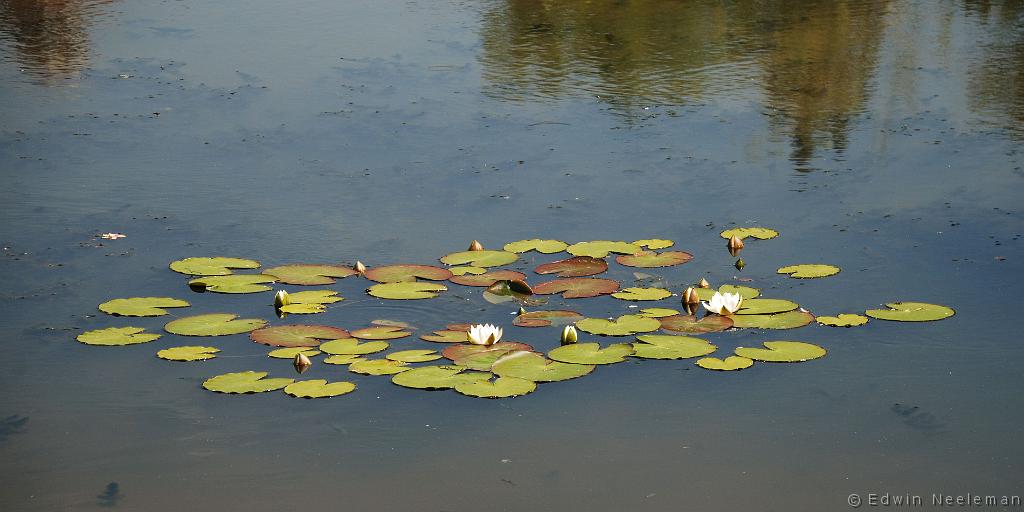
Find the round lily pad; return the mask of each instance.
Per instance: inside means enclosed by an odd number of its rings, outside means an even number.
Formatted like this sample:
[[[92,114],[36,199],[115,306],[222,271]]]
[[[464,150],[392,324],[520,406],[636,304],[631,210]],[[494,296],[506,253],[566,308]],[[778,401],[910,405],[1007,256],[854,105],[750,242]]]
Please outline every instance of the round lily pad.
[[[433,350],[414,349],[416,350],[407,350],[394,352],[386,355],[385,357],[390,360],[408,363],[426,362],[436,360],[442,358],[442,356]]]
[[[216,357],[216,353],[221,351],[218,348],[205,346],[180,346],[159,350],[156,355],[160,358],[168,360],[186,362],[206,360],[211,359]]]
[[[671,292],[665,289],[656,288],[631,287],[612,294],[612,297],[623,300],[634,301],[650,301],[659,300],[672,296]]]
[[[732,315],[731,317],[734,327],[741,328],[784,329],[790,329],[802,327],[814,321],[814,317],[810,312],[798,310],[778,314],[752,315]]]
[[[338,296],[338,292],[331,290],[308,290],[289,294],[288,298],[291,304],[330,304],[344,300],[343,297]]]
[[[724,230],[720,234],[720,236],[725,239],[730,239],[734,236],[744,239],[750,237],[763,240],[775,238],[780,234],[776,231],[768,228],[758,227],[742,227]]]
[[[662,329],[677,332],[693,334],[716,332],[723,331],[733,326],[733,320],[729,317],[725,316],[713,315],[706,316],[698,320],[694,315],[677,315],[658,319]]]
[[[458,330],[441,330],[437,331],[434,331],[433,335],[420,335],[421,340],[439,343],[459,343],[468,341],[468,336],[466,331]]]
[[[658,250],[670,247],[674,245],[673,240],[661,239],[645,239],[641,240],[632,241],[632,244],[650,250]]]
[[[401,373],[410,370],[406,362],[398,361],[387,359],[363,359],[349,363],[349,371],[360,374],[380,376],[381,375],[392,375]]]
[[[529,345],[516,342],[499,342],[492,345],[461,344],[449,346],[442,351],[443,356],[451,360],[458,366],[476,370],[489,371],[494,362],[507,354],[518,351],[530,351],[534,348]]]
[[[216,392],[234,394],[241,394],[267,392],[281,389],[292,383],[295,379],[285,378],[275,378],[265,379],[269,372],[244,371],[244,372],[229,373],[215,376],[208,379],[202,384],[205,389]]]
[[[541,283],[533,287],[534,293],[544,295],[561,293],[563,298],[581,298],[594,297],[609,294],[617,291],[619,287],[619,283],[613,280],[597,278],[569,278],[565,279],[558,279]]]
[[[333,355],[365,355],[382,351],[387,349],[390,345],[385,341],[377,341],[361,342],[354,338],[347,338],[343,339],[336,339],[322,343],[318,348],[325,353]]]
[[[753,360],[769,362],[800,362],[819,358],[826,355],[826,349],[813,344],[794,341],[769,341],[764,343],[765,349],[740,347],[735,349],[735,354],[741,357],[745,357]]]
[[[473,266],[486,268],[504,265],[514,262],[518,259],[518,255],[512,252],[489,250],[484,250],[480,251],[465,251],[453,253],[440,258],[440,262],[450,265],[464,265],[468,264]]]
[[[454,276],[460,276],[468,274],[474,275],[478,275],[487,272],[487,269],[479,267],[467,266],[459,266],[455,267],[452,267],[448,269]]]
[[[260,264],[258,261],[246,259],[223,257],[193,257],[175,261],[170,264],[170,269],[183,274],[190,275],[212,276],[217,275],[229,275],[233,273],[231,269],[252,269],[259,268]]]
[[[531,240],[523,240],[506,244],[503,249],[508,252],[519,253],[524,253],[533,250],[541,253],[548,254],[556,253],[565,250],[568,245],[564,242],[557,240],[529,239]]]
[[[521,282],[526,279],[526,275],[521,273],[509,270],[496,270],[477,275],[469,275],[455,276],[449,279],[451,282],[465,286],[486,287],[490,287],[498,281],[506,280],[513,282]]]
[[[365,278],[381,283],[413,282],[420,278],[430,280],[445,280],[451,278],[453,274],[449,270],[439,267],[424,265],[403,264],[375,267],[370,269],[365,272]]]
[[[497,375],[504,377],[514,377],[535,382],[554,382],[567,380],[584,376],[592,372],[596,366],[589,364],[580,364],[559,362],[548,359],[541,354],[528,351],[518,351],[502,357],[492,365],[492,371]]]
[[[551,311],[535,311],[524,313],[517,315],[513,322],[514,325],[522,327],[542,327],[554,324],[563,325],[569,324],[583,318],[583,315],[573,311],[563,310],[553,310]]]
[[[398,282],[394,283],[386,283],[374,285],[367,289],[367,293],[372,296],[385,299],[407,300],[416,299],[427,299],[437,297],[438,293],[448,290],[446,286],[440,284],[421,282]]]
[[[730,356],[724,359],[711,357],[703,358],[696,361],[696,365],[706,369],[720,371],[728,371],[741,370],[749,367],[753,365],[753,361],[749,358],[737,356]]]
[[[287,347],[273,350],[268,353],[268,357],[282,359],[294,359],[298,354],[302,354],[308,357],[312,357],[320,354],[322,352],[312,347]]]
[[[370,340],[385,340],[403,338],[411,335],[411,332],[403,331],[401,327],[381,326],[365,328],[355,330],[350,333],[351,337]]]
[[[331,355],[323,359],[323,363],[327,364],[338,365],[346,365],[362,359],[361,355],[355,354],[339,354],[335,355]]]
[[[297,325],[287,325],[267,327],[250,332],[251,341],[265,345],[281,347],[316,347],[321,344],[322,340],[337,340],[349,337],[349,332],[343,329],[329,326],[296,324]]]
[[[305,304],[289,304],[279,307],[278,311],[289,314],[317,314],[326,311],[326,307],[322,304],[310,303]]]
[[[112,346],[119,346],[144,343],[153,341],[161,337],[161,334],[149,333],[145,333],[144,328],[138,327],[113,327],[109,328],[88,331],[80,334],[76,337],[77,341],[89,345]]]
[[[708,288],[694,288],[701,301],[710,301],[714,294],[717,292],[721,293],[740,294],[744,301],[758,297],[760,294],[760,290],[751,287],[734,285],[721,285],[718,290]]]
[[[262,273],[276,278],[278,282],[296,285],[323,285],[335,283],[335,278],[344,278],[358,273],[354,269],[345,266],[324,264],[292,264],[265,269]]]
[[[633,357],[652,359],[685,359],[703,356],[714,352],[717,347],[703,339],[685,336],[667,335],[642,335],[637,337],[638,342],[633,343],[634,352]]]
[[[600,258],[595,258],[587,256],[578,256],[574,257],[538,265],[534,270],[537,274],[555,274],[559,277],[580,277],[594,275],[604,272],[608,269],[608,265],[606,261]]]
[[[513,377],[499,377],[492,382],[487,380],[476,380],[468,382],[462,382],[458,383],[454,386],[454,390],[464,395],[482,398],[505,398],[524,395],[534,391],[537,384],[531,381]]]
[[[231,335],[249,332],[265,326],[267,322],[261,319],[251,318],[238,320],[237,315],[224,313],[215,313],[185,317],[167,323],[163,328],[169,333],[187,336],[216,336]]]
[[[409,388],[430,390],[449,389],[461,383],[469,383],[482,380],[486,381],[491,377],[491,373],[468,371],[464,368],[453,366],[426,366],[405,371],[392,377],[392,382],[397,385]]]
[[[597,343],[575,343],[556,348],[547,353],[550,359],[561,362],[589,365],[610,364],[622,362],[627,357],[633,354],[634,350],[632,344],[612,344],[603,348]]]
[[[651,318],[660,318],[677,315],[680,313],[678,310],[667,308],[646,308],[640,310],[639,315],[644,317]]]
[[[284,387],[284,392],[289,395],[300,398],[321,398],[337,396],[349,393],[356,389],[356,384],[349,382],[341,381],[330,383],[324,379],[313,380],[297,381]]]
[[[739,315],[758,314],[767,314],[780,313],[790,311],[797,309],[799,305],[791,301],[780,299],[770,299],[754,298],[743,300],[739,310],[735,313]]]
[[[117,316],[133,316],[138,317],[159,316],[166,315],[167,311],[161,308],[174,308],[191,306],[189,302],[178,299],[166,297],[135,297],[129,298],[114,299],[103,303],[99,305],[99,309],[105,313]]]
[[[642,248],[633,244],[621,241],[589,241],[573,244],[566,248],[567,252],[575,256],[589,256],[595,258],[605,258],[609,253],[628,254],[634,254],[641,251]]]
[[[206,276],[194,279],[188,282],[188,285],[193,288],[200,288],[208,292],[231,294],[254,293],[272,290],[273,289],[265,284],[275,282],[275,277],[258,274],[233,274],[235,275],[215,276]]]
[[[832,265],[822,264],[800,264],[796,265],[786,266],[778,269],[776,273],[783,274],[788,274],[794,278],[819,278],[834,275],[839,273],[841,269]]]
[[[875,309],[866,311],[866,315],[873,318],[884,320],[911,322],[917,322],[941,320],[955,315],[955,310],[945,306],[927,303],[915,302],[895,302],[886,304],[890,309]]]
[[[689,253],[680,251],[668,251],[659,253],[651,251],[641,251],[634,254],[628,255],[621,255],[616,257],[616,262],[622,265],[631,267],[648,268],[668,267],[683,264],[693,259],[693,255]]]
[[[816,317],[816,320],[819,324],[836,327],[849,327],[863,325],[869,321],[867,317],[857,314],[841,314],[837,316],[820,316]]]
[[[658,319],[644,317],[639,315],[623,315],[614,320],[610,320],[597,318],[586,318],[575,323],[577,328],[588,333],[607,336],[621,336],[632,335],[638,332],[648,332],[657,330],[663,326]]]

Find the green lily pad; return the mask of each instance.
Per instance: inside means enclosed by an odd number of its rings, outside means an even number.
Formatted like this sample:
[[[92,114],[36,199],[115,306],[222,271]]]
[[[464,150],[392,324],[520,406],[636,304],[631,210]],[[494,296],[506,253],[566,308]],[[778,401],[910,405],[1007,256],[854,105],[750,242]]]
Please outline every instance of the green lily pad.
[[[741,328],[784,329],[790,329],[802,327],[814,321],[814,317],[810,312],[798,310],[778,314],[752,315],[732,315],[731,317],[734,327]]]
[[[330,304],[344,300],[343,297],[338,296],[338,292],[331,290],[311,290],[299,292],[291,293],[287,296],[292,304]]]
[[[289,395],[300,398],[321,398],[337,396],[349,393],[356,389],[356,385],[351,382],[340,381],[331,383],[323,379],[313,380],[297,381],[284,387],[284,392]]]
[[[657,330],[662,327],[661,322],[657,319],[649,318],[638,315],[623,315],[614,320],[610,320],[597,318],[586,318],[577,322],[576,327],[581,330],[593,334],[611,336],[623,336],[632,335],[638,332],[648,332]]]
[[[175,261],[170,264],[170,269],[183,274],[190,275],[210,276],[219,275],[230,275],[233,273],[231,269],[254,269],[259,268],[260,264],[258,261],[246,259],[223,257],[193,257]]]
[[[397,385],[409,388],[431,390],[450,389],[459,384],[487,380],[491,377],[491,373],[468,371],[464,368],[455,366],[426,366],[405,371],[392,377],[392,382]]]
[[[780,299],[772,299],[754,298],[752,299],[746,299],[742,301],[740,308],[736,313],[737,315],[760,314],[767,314],[780,313],[790,311],[797,309],[799,305],[791,301]]]
[[[216,392],[234,394],[242,394],[266,392],[281,389],[292,383],[295,379],[285,378],[275,378],[265,379],[269,372],[244,371],[244,372],[229,373],[215,376],[208,379],[202,384],[205,389]]]
[[[454,276],[460,276],[468,274],[474,275],[478,275],[487,272],[485,268],[469,266],[458,266],[456,267],[452,267],[448,269]]]
[[[387,359],[363,359],[349,363],[349,371],[361,374],[378,376],[383,375],[392,375],[401,373],[411,369],[406,362],[398,361]]]
[[[634,301],[650,301],[659,300],[672,296],[671,292],[665,289],[659,288],[653,288],[631,287],[612,294],[612,297],[623,300]]]
[[[450,279],[453,275],[449,270],[439,267],[424,265],[401,264],[376,267],[370,269],[365,272],[365,278],[381,283],[414,282],[419,278],[436,281]]]
[[[678,315],[681,313],[677,310],[668,308],[646,308],[640,310],[639,315],[644,317],[651,318],[660,318]]]
[[[884,320],[910,322],[934,321],[944,319],[955,315],[955,310],[945,306],[927,303],[915,302],[895,302],[886,304],[890,309],[875,309],[866,311],[866,315],[873,318]]]
[[[325,285],[335,283],[335,278],[344,278],[358,273],[354,269],[345,266],[324,264],[292,264],[265,269],[262,273],[268,275],[273,276],[281,283],[297,285]]]
[[[439,343],[460,343],[468,341],[468,336],[466,331],[456,330],[441,330],[437,331],[434,331],[433,335],[420,335],[421,340]]]
[[[408,363],[426,362],[436,360],[442,358],[442,356],[433,350],[414,349],[416,350],[407,350],[394,352],[386,355],[385,357],[390,360]]]
[[[714,352],[717,347],[703,339],[685,336],[665,335],[642,335],[637,337],[638,343],[633,343],[634,352],[633,357],[652,359],[684,359],[704,356]]]
[[[698,320],[694,315],[677,315],[658,319],[662,329],[670,331],[693,334],[717,332],[723,331],[733,326],[733,321],[730,317],[724,316],[712,315],[706,316]]]
[[[526,279],[526,275],[521,273],[509,270],[498,270],[496,271],[490,271],[483,274],[456,276],[449,279],[451,282],[465,286],[486,287],[490,287],[498,281],[506,280],[513,282],[521,282]]]
[[[484,268],[505,265],[515,261],[519,258],[516,253],[504,251],[486,250],[480,251],[465,251],[453,253],[440,258],[440,262],[450,265],[470,265]]]
[[[266,345],[280,347],[318,347],[323,340],[337,340],[349,337],[349,332],[343,329],[329,326],[297,324],[266,327],[250,332],[250,339],[255,342]]]
[[[730,356],[724,359],[709,357],[696,361],[696,365],[706,369],[720,371],[728,371],[741,370],[749,367],[753,365],[753,361],[749,358],[737,356]]]
[[[332,355],[365,355],[383,351],[389,347],[389,343],[385,341],[377,341],[361,342],[354,338],[347,338],[343,339],[336,339],[322,343],[318,348],[325,353]]]
[[[857,314],[841,314],[837,316],[820,316],[816,317],[816,320],[819,324],[836,327],[849,327],[863,325],[868,322],[868,317]]]
[[[144,328],[138,327],[113,327],[109,328],[88,331],[80,334],[76,337],[77,341],[88,345],[111,346],[119,346],[144,343],[153,341],[161,337],[161,334],[149,333],[144,333]]]
[[[534,293],[542,295],[561,293],[563,298],[584,298],[610,294],[618,290],[619,286],[618,282],[613,280],[598,278],[568,278],[566,279],[558,279],[541,283],[533,287]]]
[[[813,344],[794,341],[769,341],[764,343],[765,349],[740,347],[735,349],[736,355],[758,361],[773,362],[800,362],[819,358],[826,355],[826,349]]]
[[[220,336],[246,333],[265,326],[267,322],[258,318],[238,319],[237,315],[224,313],[215,313],[185,317],[167,323],[163,328],[169,333],[187,336]]]
[[[294,359],[298,354],[302,354],[308,357],[312,357],[321,354],[321,351],[310,347],[290,347],[286,348],[282,348],[273,350],[268,353],[268,357],[280,359]]]
[[[776,231],[771,229],[760,227],[742,227],[740,228],[734,228],[725,230],[720,233],[720,236],[725,239],[730,239],[734,236],[738,236],[741,240],[750,237],[763,240],[775,238],[780,234]]]
[[[291,314],[317,314],[326,311],[326,307],[322,304],[311,303],[307,304],[287,304],[277,309],[281,312]]]
[[[403,338],[411,335],[411,332],[403,331],[401,327],[381,326],[372,327],[354,330],[350,333],[351,337],[370,340],[386,340]]]
[[[760,290],[751,287],[734,285],[721,285],[718,290],[707,288],[694,288],[701,301],[710,301],[713,296],[716,292],[734,294],[739,293],[744,301],[758,297],[760,294]]]
[[[323,363],[327,364],[338,365],[345,365],[350,364],[357,361],[362,360],[361,356],[357,354],[339,354],[335,355],[331,355],[323,359]]]
[[[165,315],[168,313],[164,308],[171,308],[186,307],[191,306],[189,302],[178,299],[166,297],[134,297],[128,298],[114,299],[103,303],[99,305],[99,309],[105,313],[117,316],[132,316],[137,317],[160,316]]]
[[[506,244],[503,249],[508,252],[519,253],[524,253],[533,250],[545,254],[550,254],[560,252],[566,249],[568,245],[564,242],[557,240],[551,240],[532,239],[528,240],[523,240]]]
[[[580,277],[594,275],[604,272],[608,269],[608,263],[603,259],[586,256],[578,256],[539,265],[533,270],[539,274],[555,274],[559,277]]]
[[[612,364],[621,362],[634,353],[633,345],[629,344],[613,344],[603,348],[597,343],[575,343],[555,348],[548,353],[548,357],[553,360],[565,363],[591,365]]]
[[[548,326],[553,324],[564,325],[570,324],[584,317],[575,311],[561,310],[552,310],[550,311],[533,311],[517,315],[513,322],[514,325],[521,327],[541,327]]]
[[[464,395],[481,398],[505,398],[524,395],[534,391],[536,388],[536,383],[528,380],[512,377],[499,377],[492,382],[487,380],[476,380],[468,382],[462,382],[458,383],[454,386],[454,390]]]
[[[273,289],[265,284],[275,282],[275,277],[258,274],[233,274],[235,275],[217,276],[207,276],[194,279],[188,282],[188,285],[193,288],[200,288],[206,291],[217,293],[235,294],[263,292]]]
[[[160,358],[167,360],[186,362],[206,360],[211,359],[216,357],[216,353],[221,351],[218,348],[205,346],[180,346],[159,350],[156,355]]]
[[[440,284],[421,282],[398,282],[394,283],[386,283],[374,285],[367,289],[367,293],[372,296],[385,299],[406,300],[435,298],[440,292],[448,290],[446,286]]]
[[[794,278],[818,278],[825,277],[837,274],[842,270],[838,267],[825,264],[801,264],[782,267],[777,270],[777,274],[788,274]]]
[[[621,255],[616,257],[616,262],[622,265],[631,267],[646,268],[668,267],[683,264],[693,259],[693,255],[682,251],[668,251],[660,253],[649,251],[641,251],[631,255]]]
[[[504,355],[492,365],[492,372],[502,377],[513,377],[535,382],[554,382],[568,380],[584,376],[592,372],[596,366],[588,364],[565,363],[551,360],[538,353],[527,351],[519,351]]]
[[[499,342],[489,346],[469,344],[452,345],[442,351],[443,356],[453,361],[456,365],[474,370],[489,371],[494,362],[507,354],[518,351],[533,351],[533,346],[516,342]]]
[[[641,240],[637,240],[632,242],[633,245],[651,250],[658,250],[670,247],[674,245],[673,240],[661,239],[645,239]]]
[[[633,244],[621,241],[588,241],[574,244],[567,247],[566,251],[575,256],[589,256],[595,258],[605,258],[609,253],[628,254],[634,254],[641,251],[642,248]]]

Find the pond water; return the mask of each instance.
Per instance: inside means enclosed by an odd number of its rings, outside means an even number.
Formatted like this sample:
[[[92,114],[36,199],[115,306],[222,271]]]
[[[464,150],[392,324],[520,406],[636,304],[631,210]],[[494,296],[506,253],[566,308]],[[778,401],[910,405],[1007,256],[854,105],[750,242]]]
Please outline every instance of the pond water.
[[[322,507],[362,510],[842,510],[853,493],[921,496],[929,509],[932,494],[1021,495],[1024,464],[1020,307],[1024,113],[1024,5],[1014,0],[885,1],[330,1],[4,0],[0,2],[0,216],[0,332],[5,352],[0,361],[0,510],[287,510]],[[187,256],[255,257],[266,266],[300,262],[426,263],[478,240],[490,248],[527,237],[580,241],[670,238],[696,259],[658,272],[676,293],[704,275],[715,284],[743,281],[825,315],[862,310],[901,299],[946,304],[958,310],[953,319],[917,324],[877,321],[850,330],[813,325],[793,331],[742,330],[707,337],[726,350],[771,339],[797,339],[826,347],[826,358],[793,365],[760,364],[741,372],[706,372],[689,361],[630,361],[511,400],[476,400],[450,392],[418,392],[316,363],[303,377],[356,381],[356,393],[326,400],[298,400],[279,393],[222,396],[200,388],[210,375],[252,369],[293,376],[288,361],[271,361],[243,335],[208,340],[230,356],[190,365],[153,358],[156,349],[194,342],[169,335],[153,343],[111,349],[74,342],[81,331],[126,324],[95,309],[114,297],[162,295],[191,299],[197,311],[268,317],[269,295],[194,295],[166,264]],[[378,317],[405,321],[427,332],[451,322],[498,322],[510,337],[549,349],[558,343],[556,330],[512,328],[514,305],[485,303],[477,290],[455,286],[438,300],[381,302],[363,294],[367,281],[352,277],[332,286],[348,299],[317,318],[292,320],[357,328]],[[763,225],[781,231],[779,239],[747,243],[739,273],[717,233],[731,226]],[[780,266],[814,261],[841,266],[841,274],[821,280],[795,280],[774,273]],[[624,302],[605,298],[563,301],[568,308],[600,318],[629,312]],[[158,333],[166,317],[132,321]],[[529,253],[516,268],[555,259]],[[617,267],[611,276],[632,286],[632,272]],[[128,235],[112,242],[95,236],[110,230]]]

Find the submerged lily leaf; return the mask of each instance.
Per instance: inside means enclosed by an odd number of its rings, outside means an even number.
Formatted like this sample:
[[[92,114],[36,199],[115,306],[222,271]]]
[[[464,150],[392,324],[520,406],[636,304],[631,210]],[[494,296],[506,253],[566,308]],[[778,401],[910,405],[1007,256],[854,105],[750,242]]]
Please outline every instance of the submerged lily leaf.
[[[269,372],[244,371],[244,372],[229,373],[215,376],[208,379],[202,384],[205,389],[216,392],[234,394],[241,394],[267,392],[281,389],[295,381],[290,378],[275,378],[265,379]]]
[[[868,317],[857,314],[841,314],[837,316],[820,316],[816,317],[816,320],[819,324],[836,327],[849,327],[862,325],[868,323]]]
[[[440,258],[440,262],[451,265],[464,265],[468,264],[479,267],[492,267],[504,265],[514,262],[518,259],[518,255],[512,252],[489,250],[484,250],[480,251],[465,251],[453,253]]]
[[[574,244],[567,247],[566,251],[575,256],[589,256],[595,258],[605,258],[609,253],[628,254],[634,254],[641,251],[642,248],[633,244],[621,241],[588,241]]]
[[[392,375],[404,372],[411,369],[406,362],[398,361],[387,359],[364,359],[352,362],[349,366],[349,371],[360,374],[380,376],[381,375]]]
[[[469,371],[465,368],[454,366],[426,366],[405,371],[394,376],[391,381],[397,385],[409,388],[430,390],[449,389],[461,383],[469,383],[479,381],[487,381],[491,377],[491,373]]]
[[[334,278],[343,278],[357,274],[356,270],[345,266],[325,264],[292,264],[265,269],[262,273],[274,277],[281,283],[296,285],[324,285],[336,283]]]
[[[270,351],[267,357],[282,359],[286,359],[293,360],[299,354],[311,357],[321,354],[321,351],[310,347],[290,347],[286,348],[282,348]]]
[[[658,319],[662,329],[677,332],[696,334],[723,331],[733,326],[733,320],[727,316],[712,315],[706,316],[698,320],[694,315],[677,315]]]
[[[592,372],[596,366],[588,364],[565,363],[551,360],[538,353],[527,351],[517,351],[505,355],[492,365],[492,371],[497,375],[504,377],[514,377],[536,382],[554,382],[568,380],[584,376]]]
[[[642,240],[637,240],[632,242],[631,244],[651,250],[658,250],[670,247],[674,245],[673,240],[661,239],[646,239]]]
[[[786,266],[778,269],[776,273],[783,274],[788,274],[794,278],[816,278],[825,277],[837,274],[842,270],[838,267],[825,264],[801,264],[797,265]]]
[[[651,318],[660,318],[672,316],[681,314],[680,312],[674,309],[666,308],[648,308],[640,310],[639,315],[644,317]]]
[[[215,313],[185,317],[167,323],[163,328],[169,333],[187,336],[219,336],[246,333],[265,326],[267,322],[262,319],[251,318],[247,319],[238,319],[237,315],[224,313]]]
[[[765,349],[738,347],[735,351],[736,355],[758,361],[773,362],[800,362],[819,358],[826,355],[826,349],[813,344],[794,341],[769,341],[764,343]]]
[[[636,301],[650,301],[659,300],[672,296],[671,292],[665,289],[659,288],[652,288],[633,287],[626,288],[619,292],[613,293],[612,296],[621,300]]]
[[[173,308],[186,307],[191,306],[189,302],[178,299],[166,297],[134,297],[128,298],[114,299],[103,303],[99,305],[99,309],[105,313],[118,316],[133,316],[137,317],[160,316],[165,315],[168,313],[164,308]]]
[[[375,267],[370,269],[365,272],[365,278],[381,283],[414,282],[419,278],[438,281],[448,279],[452,277],[452,272],[444,268],[426,265],[403,264]]]
[[[873,318],[884,320],[911,322],[917,322],[941,320],[955,315],[955,310],[945,306],[927,303],[915,302],[895,302],[886,304],[890,309],[875,309],[866,311],[866,315]]]
[[[442,356],[433,350],[414,349],[416,350],[407,350],[394,352],[386,355],[385,357],[390,360],[408,363],[426,362],[436,360],[442,358]]]
[[[201,288],[210,292],[231,294],[252,293],[270,291],[271,287],[264,285],[267,283],[271,283],[275,281],[275,277],[258,274],[233,274],[235,275],[215,276],[207,276],[194,279],[188,282],[188,285],[193,288]]]
[[[337,396],[349,393],[356,389],[356,385],[351,382],[340,381],[331,383],[322,379],[315,380],[298,381],[288,385],[284,388],[284,392],[289,395],[300,398],[321,398]]]
[[[340,365],[345,365],[350,364],[357,361],[362,360],[361,355],[355,354],[339,354],[335,355],[331,355],[323,359],[323,363],[327,364]]]
[[[594,275],[604,272],[608,269],[608,265],[606,261],[600,258],[595,258],[588,256],[578,256],[539,265],[533,270],[539,274],[555,274],[560,277],[580,277]]]
[[[223,257],[193,257],[175,261],[169,265],[170,269],[183,274],[190,275],[210,276],[221,275],[229,275],[233,273],[231,269],[252,269],[259,268],[260,264],[258,261],[246,259]]]
[[[181,346],[164,349],[157,352],[157,357],[167,360],[186,362],[198,361],[211,359],[216,357],[216,353],[221,351],[218,348],[205,346]]]
[[[724,294],[728,293],[733,294],[740,294],[744,301],[758,297],[760,294],[760,290],[751,287],[735,285],[721,285],[718,290],[708,288],[702,288],[698,287],[694,289],[701,301],[710,301],[716,292]]]
[[[478,275],[487,272],[485,268],[469,266],[459,266],[457,267],[452,267],[448,269],[454,276],[460,276],[468,274],[474,275]]]
[[[512,377],[499,377],[492,382],[487,380],[476,380],[468,382],[462,382],[458,383],[454,386],[454,390],[464,395],[481,398],[505,398],[524,395],[534,391],[536,388],[536,383],[528,380]]]
[[[113,327],[109,328],[88,331],[80,334],[75,339],[84,344],[92,345],[111,346],[119,346],[144,343],[153,341],[161,337],[161,334],[149,333],[144,333],[144,328],[136,327]]]
[[[618,290],[619,286],[618,282],[613,280],[598,278],[569,278],[565,279],[558,279],[538,284],[533,287],[534,293],[544,295],[561,293],[563,298],[581,298],[594,297],[612,293]]]
[[[394,283],[386,283],[374,285],[367,289],[367,293],[372,296],[385,299],[407,300],[416,299],[427,299],[437,297],[438,293],[448,290],[446,286],[434,283],[418,282],[398,282]]]
[[[780,299],[772,299],[754,298],[743,300],[739,310],[735,313],[739,315],[760,314],[767,314],[780,313],[790,311],[797,309],[799,305],[791,301]]]
[[[726,371],[741,370],[749,367],[753,365],[753,361],[749,358],[737,356],[730,356],[723,360],[719,358],[709,357],[701,359],[695,362],[699,366],[706,369],[720,371]]]
[[[635,351],[633,357],[652,359],[685,359],[703,356],[714,352],[717,347],[703,339],[685,336],[667,335],[642,335],[637,337],[638,342],[632,343]]]
[[[749,314],[743,315],[732,315],[733,326],[739,328],[785,329],[790,329],[802,327],[814,321],[814,317],[811,313],[800,310],[796,310],[783,313],[775,314],[753,315]]]
[[[532,239],[528,240],[523,240],[509,243],[504,246],[505,251],[516,253],[524,253],[533,250],[546,254],[550,254],[560,252],[566,249],[568,245],[564,242],[557,240],[551,240]]]
[[[326,309],[325,305],[315,303],[301,304],[295,303],[297,304],[288,304],[280,307],[277,311],[290,314],[315,314],[324,312]]]
[[[494,362],[507,354],[518,351],[533,351],[533,346],[517,342],[499,342],[491,345],[462,344],[449,346],[442,351],[443,356],[451,360],[459,366],[476,370],[489,371]]]
[[[662,325],[658,319],[644,317],[637,315],[623,315],[614,320],[610,320],[597,318],[586,318],[577,322],[576,327],[581,330],[593,334],[612,336],[621,336],[632,335],[638,332],[648,332],[658,330]]]
[[[634,353],[633,345],[629,344],[613,344],[603,348],[597,343],[576,343],[555,348],[548,353],[549,358],[556,361],[567,363],[590,365],[612,364],[621,362]]]
[[[322,343],[318,348],[325,353],[332,355],[365,355],[383,351],[389,347],[389,343],[385,341],[377,341],[361,342],[354,338],[346,338],[342,339],[336,339]]]
[[[575,311],[561,310],[553,310],[551,311],[534,311],[520,314],[514,319],[513,324],[520,327],[542,327],[551,325],[554,323],[560,325],[570,324],[584,317]]]
[[[631,267],[650,268],[665,267],[679,265],[687,262],[693,259],[693,255],[689,253],[680,251],[668,251],[660,253],[649,251],[641,251],[631,255],[621,255],[616,257],[616,261],[622,265]]]
[[[751,237],[762,240],[771,239],[780,236],[778,232],[769,228],[757,227],[742,227],[740,228],[734,228],[725,230],[720,233],[721,237],[728,240],[735,236],[741,239]]]
[[[470,275],[456,276],[449,279],[451,282],[465,286],[486,287],[490,287],[498,281],[506,280],[516,282],[521,282],[526,279],[526,275],[521,273],[509,270],[496,270],[477,275]]]
[[[372,327],[354,330],[349,334],[355,338],[374,340],[385,340],[403,338],[411,335],[411,332],[403,331],[401,327],[382,326]]]
[[[250,339],[254,342],[270,346],[285,347],[318,347],[323,340],[335,340],[349,337],[349,332],[339,328],[321,325],[306,325],[287,325],[267,327],[250,332]]]
[[[343,297],[338,296],[338,292],[331,290],[311,290],[307,291],[297,292],[287,295],[291,304],[328,304],[338,302],[344,300]]]

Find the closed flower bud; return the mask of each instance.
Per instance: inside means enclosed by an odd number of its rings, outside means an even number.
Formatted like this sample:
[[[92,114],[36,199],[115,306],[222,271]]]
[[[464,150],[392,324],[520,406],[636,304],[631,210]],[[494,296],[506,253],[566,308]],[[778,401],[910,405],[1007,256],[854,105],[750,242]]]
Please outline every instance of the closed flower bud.
[[[683,304],[700,304],[700,299],[698,293],[694,287],[688,287],[683,295]]]
[[[365,265],[360,261],[358,261],[354,264],[353,269],[360,275],[366,274],[365,273],[367,269]]]
[[[485,249],[484,248],[480,242],[476,240],[473,240],[468,249],[470,251],[482,251]]]
[[[704,278],[703,278],[698,282],[698,287],[708,289],[706,288],[710,288],[710,283]]]
[[[561,344],[564,345],[573,343],[577,343],[578,336],[577,332],[574,326],[569,325],[564,327],[561,336]]]
[[[736,261],[734,266],[738,269],[736,270],[741,270],[745,267],[745,263],[743,259],[741,258]]]
[[[295,368],[297,372],[301,374],[307,370],[311,367],[312,363],[310,359],[305,355],[301,353],[298,353],[295,358],[293,363]]]
[[[280,290],[275,293],[274,304],[275,308],[280,308],[286,305],[291,304],[288,294],[285,290]]]

